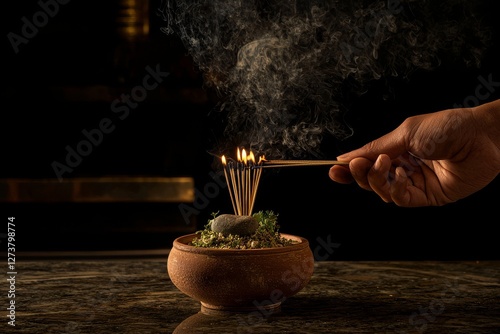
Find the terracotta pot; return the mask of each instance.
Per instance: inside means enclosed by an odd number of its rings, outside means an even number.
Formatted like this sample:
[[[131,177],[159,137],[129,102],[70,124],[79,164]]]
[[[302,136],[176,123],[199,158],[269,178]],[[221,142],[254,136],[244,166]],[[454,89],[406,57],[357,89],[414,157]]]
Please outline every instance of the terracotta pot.
[[[314,258],[307,239],[295,235],[281,234],[286,238],[298,241],[298,243],[286,247],[241,250],[208,248],[190,246],[189,243],[197,234],[190,234],[175,239],[167,260],[167,270],[172,283],[181,291],[201,303],[201,312],[208,313],[222,311],[240,311],[247,312],[255,309],[268,311],[279,310],[281,303],[287,298],[296,294],[308,284],[313,273],[314,267]]]

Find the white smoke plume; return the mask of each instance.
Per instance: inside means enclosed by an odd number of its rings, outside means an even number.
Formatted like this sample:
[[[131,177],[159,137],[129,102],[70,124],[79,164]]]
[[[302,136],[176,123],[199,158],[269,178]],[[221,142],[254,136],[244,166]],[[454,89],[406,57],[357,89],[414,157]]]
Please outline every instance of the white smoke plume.
[[[214,89],[220,94],[221,102],[218,109],[225,121],[224,147],[213,148],[218,151],[244,146],[276,158],[283,158],[321,155],[319,148],[324,136],[328,135],[341,139],[351,135],[351,129],[342,121],[351,97],[364,93],[371,81],[397,77],[406,80],[415,70],[431,70],[439,66],[443,58],[459,60],[468,66],[478,66],[490,36],[475,13],[481,3],[477,1],[449,0],[434,1],[410,0],[369,1],[273,0],[164,0],[159,11],[166,23],[164,32],[177,34],[203,74],[206,86]]]

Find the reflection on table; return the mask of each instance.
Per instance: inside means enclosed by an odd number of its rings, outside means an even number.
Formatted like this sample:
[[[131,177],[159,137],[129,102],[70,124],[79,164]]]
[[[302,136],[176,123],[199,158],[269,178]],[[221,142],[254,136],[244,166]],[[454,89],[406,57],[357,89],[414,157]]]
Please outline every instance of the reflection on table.
[[[500,333],[500,262],[390,262],[386,261],[362,262],[346,262],[326,261],[316,262],[314,275],[309,285],[297,294],[282,303],[280,312],[271,315],[258,308],[250,313],[223,315],[208,315],[200,312],[200,303],[181,293],[170,281],[166,269],[166,258],[162,256],[155,257],[43,259],[19,260],[16,288],[16,333],[42,333],[218,333],[445,333]]]

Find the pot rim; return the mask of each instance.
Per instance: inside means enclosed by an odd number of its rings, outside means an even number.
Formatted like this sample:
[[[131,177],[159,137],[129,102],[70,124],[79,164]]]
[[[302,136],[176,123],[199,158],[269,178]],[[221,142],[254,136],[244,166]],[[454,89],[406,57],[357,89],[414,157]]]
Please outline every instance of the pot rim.
[[[299,242],[294,244],[281,247],[249,249],[230,249],[208,248],[192,246],[187,244],[199,234],[195,233],[179,236],[173,242],[173,248],[181,251],[198,254],[220,256],[232,256],[239,255],[243,256],[256,255],[264,255],[285,253],[302,250],[310,245],[307,239],[303,237],[284,233],[280,233],[281,236],[285,238],[294,240]]]

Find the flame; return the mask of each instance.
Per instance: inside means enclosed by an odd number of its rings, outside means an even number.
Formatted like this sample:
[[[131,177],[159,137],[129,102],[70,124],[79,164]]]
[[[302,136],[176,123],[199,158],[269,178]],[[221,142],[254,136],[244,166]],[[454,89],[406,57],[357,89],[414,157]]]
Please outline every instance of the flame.
[[[248,150],[248,152],[243,148],[240,149],[239,146],[236,151],[237,155],[237,159],[235,160],[239,163],[241,163],[246,166],[250,166],[261,165],[263,161],[265,161],[266,160],[264,155],[259,156],[258,162],[255,155],[253,151],[252,150]],[[221,157],[222,164],[225,166],[227,165],[227,159],[224,154]]]
[[[242,157],[241,161],[246,165],[247,165],[247,154],[245,149],[243,149],[242,152]]]
[[[249,156],[249,160],[250,160],[252,164],[255,164],[255,157],[254,153],[250,150]]]
[[[237,163],[231,163],[227,166],[227,161],[225,155],[220,156],[224,167],[224,173],[228,187],[229,192],[234,211],[236,215],[248,216],[252,215],[253,208],[261,174],[262,172],[262,168],[256,168],[256,157],[250,148],[248,151],[243,148],[237,147]],[[259,159],[259,165],[265,159],[263,155]]]

